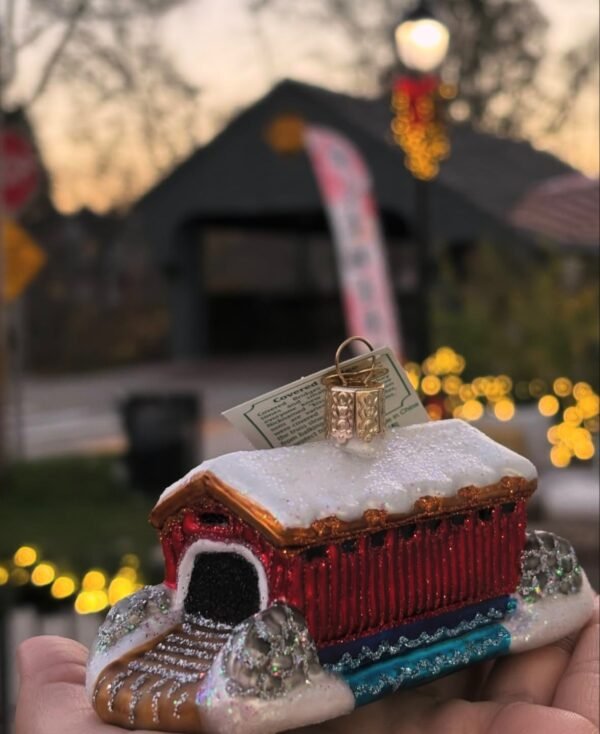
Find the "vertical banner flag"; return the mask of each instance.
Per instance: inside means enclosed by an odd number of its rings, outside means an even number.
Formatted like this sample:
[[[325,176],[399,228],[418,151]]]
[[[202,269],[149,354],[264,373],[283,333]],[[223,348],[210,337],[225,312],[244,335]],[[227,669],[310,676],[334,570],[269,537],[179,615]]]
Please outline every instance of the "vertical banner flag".
[[[400,359],[403,355],[402,340],[385,255],[370,175],[364,160],[354,145],[346,137],[333,130],[311,125],[306,127],[304,135],[306,148],[323,198],[334,239],[345,313],[346,327],[349,335],[362,335],[376,347],[389,346]]]

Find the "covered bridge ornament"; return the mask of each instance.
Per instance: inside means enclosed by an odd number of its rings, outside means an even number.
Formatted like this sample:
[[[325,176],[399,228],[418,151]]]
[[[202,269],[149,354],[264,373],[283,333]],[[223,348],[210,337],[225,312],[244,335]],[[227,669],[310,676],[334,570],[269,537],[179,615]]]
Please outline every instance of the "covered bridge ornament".
[[[127,728],[203,734],[271,734],[337,717],[399,689],[419,685],[479,661],[548,644],[580,628],[592,614],[593,593],[570,544],[550,533],[526,531],[526,508],[538,477],[531,462],[498,444],[464,421],[448,420],[390,429],[371,437],[371,451],[359,451],[351,442],[323,440],[296,446],[234,453],[208,460],[163,492],[150,518],[159,533],[165,560],[165,582],[143,589],[113,606],[101,628],[89,659],[87,685],[95,709],[104,721]]]

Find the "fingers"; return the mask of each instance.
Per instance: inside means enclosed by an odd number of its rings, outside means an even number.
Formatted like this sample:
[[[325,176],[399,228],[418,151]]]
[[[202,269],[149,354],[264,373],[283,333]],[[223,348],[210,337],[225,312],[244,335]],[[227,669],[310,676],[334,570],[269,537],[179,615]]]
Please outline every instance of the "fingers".
[[[60,637],[45,636],[28,639],[19,646],[17,653],[17,665],[21,681],[24,685],[33,679],[37,685],[56,682],[82,684],[85,679],[85,669],[88,653],[86,648],[78,642]]]
[[[479,728],[474,730],[473,734],[519,734],[583,734],[598,734],[596,727],[587,720],[580,716],[571,712],[541,706],[522,703],[516,703],[505,705],[501,705],[495,710],[491,709],[482,713],[479,718]],[[492,707],[498,704],[487,704]],[[485,704],[475,704],[476,707]]]
[[[550,645],[546,647],[499,659],[494,666],[481,693],[480,699],[507,703],[519,701],[548,706],[552,701],[558,682],[568,665],[569,653],[562,645]]]
[[[578,632],[545,647],[512,656],[503,657],[497,661],[482,691],[481,699],[502,702],[521,701],[543,705],[559,705],[554,702],[559,684],[569,669],[572,656],[583,644],[583,649],[590,651],[587,655],[588,663],[595,659],[590,646],[594,640],[582,640],[583,633]],[[588,711],[589,707],[582,701],[583,711]],[[579,711],[578,707],[569,710]],[[583,691],[590,690],[588,685]],[[585,634],[590,635],[589,630]]]
[[[600,693],[599,678],[600,674],[598,657],[600,644],[599,623],[599,606],[597,597],[595,601],[595,609],[593,617],[581,633],[574,651],[563,674],[558,682],[552,702],[553,706],[577,713],[587,718],[597,726],[599,722],[599,703]]]
[[[507,734],[580,734],[598,734],[596,727],[587,720],[574,713],[526,703],[518,703],[502,704],[495,702],[470,703],[465,701],[456,700],[447,702],[430,711],[428,716],[421,722],[421,726],[414,732],[425,732],[429,734]],[[405,734],[404,729],[400,728],[396,734]]]

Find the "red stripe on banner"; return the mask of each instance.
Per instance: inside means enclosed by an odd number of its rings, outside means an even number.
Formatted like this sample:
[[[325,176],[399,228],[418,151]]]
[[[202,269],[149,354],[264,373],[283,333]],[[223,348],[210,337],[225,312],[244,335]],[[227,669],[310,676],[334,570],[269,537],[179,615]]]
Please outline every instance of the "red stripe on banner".
[[[356,146],[347,138],[334,130],[311,125],[306,128],[305,143],[330,224],[335,245],[348,335],[360,334],[376,347],[388,345],[400,358],[403,352],[400,328],[396,314],[396,301],[386,261],[384,246],[370,174],[365,161]]]

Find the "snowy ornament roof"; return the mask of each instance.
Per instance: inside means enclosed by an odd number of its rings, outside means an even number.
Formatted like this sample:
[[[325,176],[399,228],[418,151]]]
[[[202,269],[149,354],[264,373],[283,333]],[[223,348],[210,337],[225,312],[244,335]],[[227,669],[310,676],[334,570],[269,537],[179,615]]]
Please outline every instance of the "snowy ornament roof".
[[[291,541],[294,529],[299,543],[314,542],[312,535],[344,535],[369,525],[385,526],[417,514],[438,514],[515,495],[527,496],[535,489],[536,469],[530,461],[497,443],[469,424],[460,420],[446,420],[387,430],[373,454],[361,455],[346,451],[328,441],[264,450],[236,452],[205,461],[163,492],[151,516],[152,522],[158,527],[176,511],[209,493],[247,518],[279,544]]]

